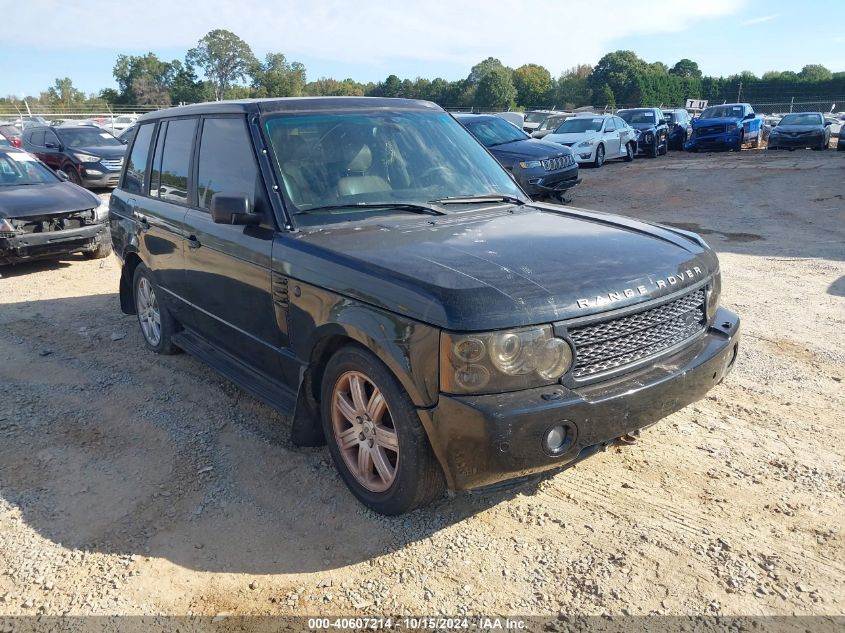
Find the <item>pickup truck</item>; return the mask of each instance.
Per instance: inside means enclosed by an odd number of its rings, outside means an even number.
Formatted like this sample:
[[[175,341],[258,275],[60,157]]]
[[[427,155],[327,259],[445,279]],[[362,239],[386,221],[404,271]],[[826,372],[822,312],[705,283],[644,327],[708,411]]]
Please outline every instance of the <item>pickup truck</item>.
[[[735,103],[708,107],[697,118],[692,121],[692,133],[690,139],[684,144],[684,149],[691,152],[719,150],[741,150],[745,144],[749,144],[753,147],[759,147],[761,139],[762,119],[757,118],[751,105],[746,103]]]
[[[292,441],[306,445],[326,444],[342,479],[356,497],[374,511],[397,515],[440,497],[448,489],[474,489],[535,477],[576,463],[696,400],[726,377],[738,356],[740,318],[719,305],[721,278],[717,254],[696,234],[613,215],[532,201],[482,144],[440,107],[425,101],[349,97],[252,100],[191,105],[145,114],[139,119],[119,185],[111,197],[109,217],[114,250],[123,263],[118,295],[123,312],[137,315],[146,348],[162,355],[184,350],[205,361],[248,392],[290,416]],[[150,362],[135,353],[126,362]]]

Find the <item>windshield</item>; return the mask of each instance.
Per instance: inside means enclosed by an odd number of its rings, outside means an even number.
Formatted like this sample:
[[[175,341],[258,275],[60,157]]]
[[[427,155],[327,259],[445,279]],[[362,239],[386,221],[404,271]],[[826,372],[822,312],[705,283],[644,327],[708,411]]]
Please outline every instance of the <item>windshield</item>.
[[[111,134],[99,128],[92,127],[88,128],[60,128],[55,130],[59,136],[63,144],[69,148],[78,148],[108,146],[122,146],[122,144]]]
[[[288,200],[292,203],[298,224],[321,224],[357,219],[379,213],[398,213],[397,208],[364,206],[375,202],[418,204],[422,205],[445,198],[484,195],[501,195],[525,200],[524,195],[503,168],[446,112],[395,111],[331,112],[308,114],[281,114],[265,118],[264,126],[283,180]],[[520,132],[503,120],[494,119],[501,125]],[[325,212],[317,212],[322,207],[333,207]]]
[[[672,112],[663,112],[663,116],[665,121],[668,123],[674,123],[675,121],[675,114]]]
[[[549,117],[543,120],[543,122],[539,125],[538,130],[553,130],[557,128],[567,117],[561,117],[558,116],[554,117]]]
[[[461,119],[461,123],[483,144],[487,147],[493,147],[517,141],[521,141],[527,138],[526,134],[521,130],[504,120],[496,117],[483,117],[479,118],[469,118]]]
[[[542,121],[549,116],[548,112],[528,112],[525,116],[525,122],[532,123],[538,123]]]
[[[654,124],[656,121],[654,111],[650,110],[629,110],[627,111],[623,111],[617,112],[618,116],[630,124]]]
[[[30,155],[23,152],[6,152],[0,154],[0,186],[31,185],[37,184],[54,183],[60,180],[47,168]]]
[[[799,113],[795,114],[786,114],[781,120],[778,125],[822,125],[823,123],[822,116],[815,113]]]
[[[579,117],[575,118],[570,118],[566,120],[555,130],[555,134],[568,134],[590,132],[597,132],[601,130],[603,122],[603,118],[597,117]]]
[[[705,109],[701,114],[699,118],[703,119],[718,118],[741,118],[743,115],[743,110],[742,106],[736,105],[732,106],[728,105],[722,106],[715,106]]]

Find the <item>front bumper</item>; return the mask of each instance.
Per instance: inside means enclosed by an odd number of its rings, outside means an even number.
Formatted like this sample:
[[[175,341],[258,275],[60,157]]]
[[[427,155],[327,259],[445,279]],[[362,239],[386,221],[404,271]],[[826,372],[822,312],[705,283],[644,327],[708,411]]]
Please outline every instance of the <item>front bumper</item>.
[[[110,171],[104,170],[100,165],[96,165],[90,168],[84,167],[80,169],[80,176],[85,187],[117,187],[120,175],[120,171]],[[102,173],[99,174],[96,173],[92,174],[88,172],[93,171]]]
[[[730,372],[737,355],[740,333],[740,321],[737,315],[721,307],[706,334],[672,356],[657,359],[649,366],[609,380],[570,390],[559,385],[508,393],[478,396],[441,395],[435,408],[420,410],[420,415],[427,429],[432,446],[446,474],[450,487],[457,489],[479,488],[571,465],[624,435],[645,427],[701,398]],[[549,455],[543,447],[544,435],[557,423],[568,428],[571,445],[560,455]]]
[[[101,223],[74,229],[36,233],[25,233],[16,235],[12,237],[0,237],[0,264],[8,264],[95,250],[101,243],[110,239],[107,224]]]
[[[718,134],[702,136],[696,136],[687,141],[683,148],[687,151],[703,151],[725,149],[739,149],[741,146],[741,137],[739,132],[727,132]]]
[[[552,195],[564,192],[577,186],[582,180],[578,177],[579,169],[578,164],[576,163],[567,168],[551,172],[538,169],[523,170],[520,184],[529,195]]]
[[[823,134],[817,134],[794,137],[782,135],[770,135],[768,141],[768,147],[772,149],[785,148],[797,148],[818,147],[823,143],[825,139]]]

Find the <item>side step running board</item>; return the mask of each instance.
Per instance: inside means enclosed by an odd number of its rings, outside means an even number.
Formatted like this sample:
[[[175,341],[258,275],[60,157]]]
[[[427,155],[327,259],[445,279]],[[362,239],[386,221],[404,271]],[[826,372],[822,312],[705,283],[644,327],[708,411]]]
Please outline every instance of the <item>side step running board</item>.
[[[284,414],[291,415],[295,412],[296,394],[286,385],[255,370],[230,354],[214,346],[199,335],[189,330],[183,330],[173,335],[173,341],[175,345],[204,362],[248,393]]]

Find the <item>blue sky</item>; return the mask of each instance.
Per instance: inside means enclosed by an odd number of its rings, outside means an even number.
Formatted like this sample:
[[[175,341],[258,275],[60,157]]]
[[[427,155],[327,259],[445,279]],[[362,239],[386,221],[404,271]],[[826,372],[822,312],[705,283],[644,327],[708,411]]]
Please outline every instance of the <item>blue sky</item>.
[[[768,70],[799,70],[805,64],[820,63],[835,71],[845,71],[845,7],[841,0],[807,0],[801,3],[773,0],[626,1],[604,5],[563,0],[501,1],[455,0],[397,4],[392,12],[383,0],[319,0],[311,3],[289,0],[205,0],[197,5],[169,0],[87,1],[83,3],[59,3],[53,0],[3,1],[7,27],[0,43],[0,96],[36,94],[53,83],[56,77],[70,76],[77,87],[89,93],[115,86],[112,71],[116,55],[154,52],[163,59],[181,58],[209,29],[229,28],[249,43],[258,56],[277,51],[306,65],[309,80],[325,76],[377,82],[392,73],[404,78],[441,76],[450,79],[465,77],[474,63],[491,55],[514,67],[531,62],[543,64],[555,75],[579,63],[594,63],[607,51],[629,48],[648,61],[662,61],[670,65],[684,56],[697,61],[705,74],[725,75],[747,70],[760,74]]]

